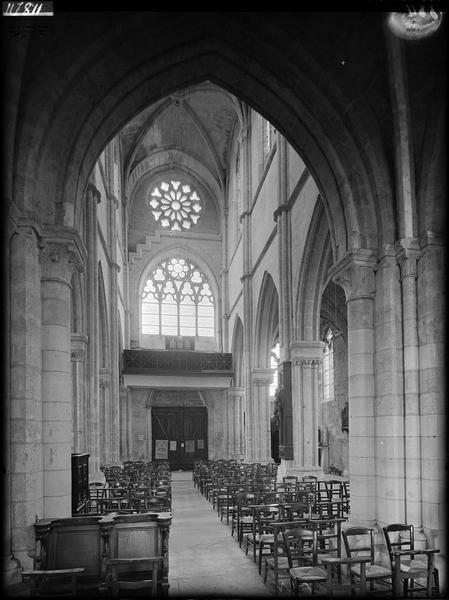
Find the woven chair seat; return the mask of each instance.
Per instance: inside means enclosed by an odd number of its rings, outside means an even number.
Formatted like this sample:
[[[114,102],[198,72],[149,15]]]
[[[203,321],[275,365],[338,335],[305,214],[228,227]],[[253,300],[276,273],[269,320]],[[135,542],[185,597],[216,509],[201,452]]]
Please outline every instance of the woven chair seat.
[[[310,566],[311,567],[296,567],[289,570],[290,577],[298,581],[313,582],[323,581],[323,582],[327,581],[327,573],[323,568]]]

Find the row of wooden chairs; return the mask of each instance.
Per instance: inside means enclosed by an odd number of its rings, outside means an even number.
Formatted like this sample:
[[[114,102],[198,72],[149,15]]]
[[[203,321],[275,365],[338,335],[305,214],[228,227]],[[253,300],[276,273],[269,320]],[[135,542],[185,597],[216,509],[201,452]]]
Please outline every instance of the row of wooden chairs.
[[[285,477],[281,482],[269,482],[264,474],[242,484],[232,480],[231,475],[241,469],[218,468],[214,465],[200,465],[193,484],[208,498],[221,520],[225,518],[246,554],[250,553],[266,583],[271,576],[278,595],[281,581],[290,585],[292,596],[297,597],[320,590],[329,596],[343,594],[349,590],[356,595],[374,594],[413,597],[423,594],[427,597],[439,597],[439,574],[434,562],[438,549],[415,549],[413,526],[408,524],[391,524],[383,528],[390,566],[375,563],[374,529],[367,527],[348,527],[344,525],[350,513],[349,483],[339,480],[320,481],[316,476],[308,476],[305,482],[294,476]],[[304,490],[303,483],[310,483]]]
[[[171,475],[169,470],[157,463],[145,463],[141,461],[129,461],[122,466],[106,467],[102,467],[106,478],[106,484],[99,482],[91,482],[89,486],[89,498],[85,506],[85,512],[91,514],[127,513],[146,512],[151,510],[158,511],[171,511],[172,496],[171,487]]]

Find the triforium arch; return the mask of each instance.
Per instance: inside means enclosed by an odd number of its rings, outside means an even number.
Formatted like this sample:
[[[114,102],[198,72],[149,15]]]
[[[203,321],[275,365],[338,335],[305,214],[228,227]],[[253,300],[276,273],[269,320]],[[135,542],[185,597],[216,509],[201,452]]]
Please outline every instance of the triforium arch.
[[[16,173],[34,173],[33,178],[15,178],[13,192],[20,206],[25,204],[25,198],[32,198],[47,221],[73,226],[77,220],[88,176],[95,161],[105,144],[127,120],[152,102],[177,89],[199,81],[210,80],[239,96],[271,120],[306,161],[331,212],[339,256],[354,247],[375,247],[380,243],[379,234],[372,224],[383,223],[382,236],[391,241],[393,223],[389,173],[376,132],[377,127],[368,110],[361,111],[353,102],[350,123],[346,117],[348,101],[341,86],[326,75],[324,66],[311,58],[306,34],[301,46],[297,28],[307,30],[307,19],[296,19],[294,31],[290,30],[291,20],[278,13],[275,23],[261,14],[245,15],[222,12],[219,21],[211,15],[175,15],[151,14],[149,20],[130,15],[124,17],[120,28],[112,28],[104,35],[105,20],[101,24],[102,35],[98,35],[96,26],[85,28],[85,39],[67,40],[65,47],[74,51],[61,52],[54,61],[57,71],[66,73],[66,85],[60,84],[57,105],[48,102],[47,84],[52,86],[54,70],[44,66],[35,69],[29,83],[29,94],[19,116],[25,129],[34,122],[36,131],[47,130],[46,138],[35,144],[28,138],[18,141]],[[73,83],[82,71],[88,90],[78,83],[74,94]],[[61,197],[61,202],[54,206],[46,204],[46,198]],[[369,154],[364,150],[367,137],[372,140]],[[39,39],[40,57],[48,50]],[[59,169],[49,169],[56,156]],[[294,55],[299,64],[290,62],[289,55]],[[148,38],[149,24],[154,35]],[[122,60],[125,47],[127,61]],[[94,74],[103,71],[102,78]]]

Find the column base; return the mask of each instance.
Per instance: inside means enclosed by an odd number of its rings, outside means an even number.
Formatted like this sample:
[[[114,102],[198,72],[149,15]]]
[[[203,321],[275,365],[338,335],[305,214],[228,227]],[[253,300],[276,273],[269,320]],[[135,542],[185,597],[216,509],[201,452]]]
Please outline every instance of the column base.
[[[6,589],[10,587],[21,583],[21,573],[22,569],[19,561],[13,557],[12,553],[11,555],[5,558],[3,565],[3,582]]]

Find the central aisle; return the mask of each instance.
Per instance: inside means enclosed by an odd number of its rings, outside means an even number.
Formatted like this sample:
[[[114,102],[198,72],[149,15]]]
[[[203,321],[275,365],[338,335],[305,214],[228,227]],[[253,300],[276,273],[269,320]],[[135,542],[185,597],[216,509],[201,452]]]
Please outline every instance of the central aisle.
[[[192,472],[172,472],[172,505],[173,517],[169,541],[169,596],[176,597],[191,598],[209,596],[226,598],[233,597],[272,597],[272,591],[264,584],[256,566],[249,554],[247,557],[238,544],[225,520],[222,522],[210,503],[193,487]]]

